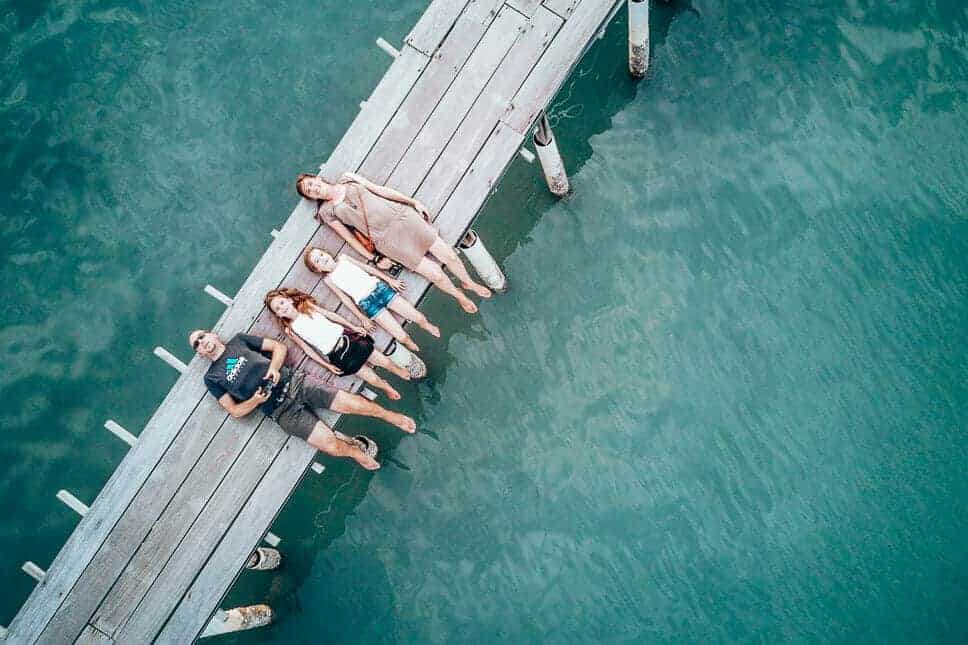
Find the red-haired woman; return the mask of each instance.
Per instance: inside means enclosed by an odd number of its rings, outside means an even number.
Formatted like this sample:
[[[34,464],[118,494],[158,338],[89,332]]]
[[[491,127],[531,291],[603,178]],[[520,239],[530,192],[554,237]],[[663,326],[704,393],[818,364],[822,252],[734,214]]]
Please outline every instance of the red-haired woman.
[[[266,307],[276,316],[286,333],[309,357],[337,375],[356,375],[367,383],[384,391],[391,400],[400,400],[400,394],[374,371],[371,365],[383,368],[406,380],[410,379],[409,372],[395,364],[381,352],[374,350],[374,340],[361,328],[355,327],[344,318],[319,306],[313,297],[297,289],[281,288],[269,292],[265,298]]]

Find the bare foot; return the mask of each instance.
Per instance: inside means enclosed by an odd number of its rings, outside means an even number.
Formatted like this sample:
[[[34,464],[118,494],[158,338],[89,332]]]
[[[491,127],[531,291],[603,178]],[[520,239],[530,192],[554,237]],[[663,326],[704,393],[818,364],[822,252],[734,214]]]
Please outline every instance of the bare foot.
[[[440,331],[438,326],[428,323],[424,328],[424,329],[434,337],[439,338],[440,336]]]
[[[493,295],[490,290],[482,285],[473,282],[471,283],[462,285],[464,289],[472,291],[482,298],[489,298]]]
[[[411,339],[406,339],[403,343],[410,351],[415,352],[419,352],[420,350],[419,346]]]
[[[473,314],[478,312],[478,307],[470,300],[466,298],[459,301],[460,305],[465,312]]]
[[[371,471],[379,469],[381,467],[379,463],[375,460],[365,455],[361,455],[355,458],[359,465],[366,469]]]
[[[387,420],[393,425],[405,432],[412,434],[416,432],[416,424],[413,419],[405,415],[394,412],[392,418]]]
[[[385,391],[389,399],[394,401],[402,399],[398,391],[391,387],[387,387]]]

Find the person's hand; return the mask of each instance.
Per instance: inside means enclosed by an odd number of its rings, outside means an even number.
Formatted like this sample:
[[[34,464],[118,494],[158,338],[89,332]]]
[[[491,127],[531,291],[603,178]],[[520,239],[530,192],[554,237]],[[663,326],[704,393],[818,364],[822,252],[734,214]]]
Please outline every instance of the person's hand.
[[[362,334],[366,334],[367,332],[365,328],[361,326],[357,326],[359,327],[353,327],[352,330],[357,333]]]
[[[259,388],[253,395],[251,399],[257,403],[260,404],[266,401],[270,398],[270,393],[268,389],[264,388]]]
[[[430,212],[424,204],[417,200],[413,200],[413,208],[425,218],[429,221],[431,218]]]
[[[382,257],[376,262],[375,266],[382,270],[388,270],[393,267],[394,263],[391,259],[386,257]]]
[[[266,373],[265,378],[271,380],[274,385],[279,383],[280,377],[280,373],[279,369],[270,366]]]
[[[344,374],[344,372],[340,369],[330,364],[326,364],[325,367],[331,372],[335,375],[339,376]]]
[[[367,319],[363,319],[361,322],[361,327],[366,334],[372,333],[376,329],[376,325],[371,320]]]
[[[388,283],[391,288],[398,292],[402,292],[406,290],[408,284],[402,280],[396,279],[391,279]]]

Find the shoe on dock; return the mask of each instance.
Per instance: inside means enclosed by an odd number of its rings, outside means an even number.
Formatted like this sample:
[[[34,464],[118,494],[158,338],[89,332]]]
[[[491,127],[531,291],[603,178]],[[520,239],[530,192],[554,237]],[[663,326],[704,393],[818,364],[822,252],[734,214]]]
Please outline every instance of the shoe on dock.
[[[258,547],[252,554],[246,564],[246,569],[261,571],[267,571],[277,569],[281,563],[281,554],[278,550],[268,547]]]

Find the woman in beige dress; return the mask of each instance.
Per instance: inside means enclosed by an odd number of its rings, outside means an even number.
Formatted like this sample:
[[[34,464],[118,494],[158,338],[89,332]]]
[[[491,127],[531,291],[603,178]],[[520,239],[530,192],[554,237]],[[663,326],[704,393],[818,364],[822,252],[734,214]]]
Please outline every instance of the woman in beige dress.
[[[446,243],[425,219],[429,214],[425,206],[418,201],[391,188],[378,185],[354,173],[344,173],[337,184],[331,184],[316,175],[305,173],[297,177],[297,192],[304,198],[317,201],[316,217],[334,229],[346,242],[366,259],[372,261],[378,260],[377,253],[398,262],[410,270],[421,275],[440,289],[455,298],[466,312],[475,313],[478,307],[444,274],[439,264],[427,256],[429,252],[462,282],[462,287],[486,299],[491,296],[490,290],[472,279],[452,246]],[[369,252],[348,227],[355,229],[369,238],[378,253]]]

